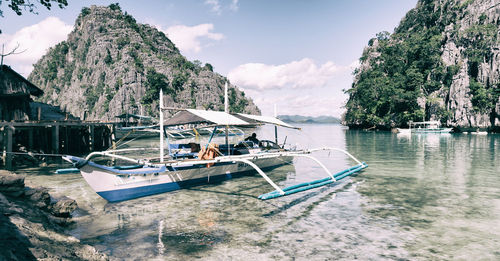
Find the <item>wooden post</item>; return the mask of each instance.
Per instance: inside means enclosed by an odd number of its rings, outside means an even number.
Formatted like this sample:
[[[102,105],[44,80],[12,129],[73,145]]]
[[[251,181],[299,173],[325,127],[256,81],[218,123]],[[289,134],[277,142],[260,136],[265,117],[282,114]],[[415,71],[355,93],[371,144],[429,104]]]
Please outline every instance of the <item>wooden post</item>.
[[[29,127],[28,132],[28,151],[32,151],[34,146],[33,141],[33,127]]]
[[[112,149],[115,150],[116,148],[116,144],[115,129],[115,125],[113,125],[115,124],[111,125],[111,139]]]
[[[89,128],[90,129],[89,134],[90,135],[89,140],[89,148],[90,152],[94,151],[94,141],[95,143],[94,134],[94,125],[90,125]]]
[[[7,142],[6,137],[7,139],[6,130],[7,126],[5,126],[0,129],[2,137],[2,156],[2,162],[5,168],[6,164],[6,152]]]
[[[6,138],[6,149],[4,152],[5,155],[6,153],[5,160],[5,165],[8,170],[12,169],[12,156],[13,138],[14,127],[12,126],[6,126],[7,137]]]
[[[116,150],[116,145],[115,130],[115,126],[113,123],[111,126],[111,139],[112,149],[115,150]],[[113,156],[112,161],[113,166],[115,163],[115,159]]]
[[[54,154],[59,154],[59,125],[54,125],[52,128],[52,150]]]
[[[38,107],[37,110],[37,121],[40,121],[41,119],[41,107]]]

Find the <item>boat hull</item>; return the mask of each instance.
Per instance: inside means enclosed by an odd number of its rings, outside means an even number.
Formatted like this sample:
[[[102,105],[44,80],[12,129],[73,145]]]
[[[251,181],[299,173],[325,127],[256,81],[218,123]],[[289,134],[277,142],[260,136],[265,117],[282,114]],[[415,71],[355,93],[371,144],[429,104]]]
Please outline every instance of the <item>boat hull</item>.
[[[453,129],[451,128],[447,128],[431,129],[427,129],[424,128],[420,129],[412,129],[411,131],[414,133],[451,133]]]
[[[87,164],[80,168],[81,174],[94,191],[103,198],[110,202],[122,201],[177,190],[203,184],[218,182],[241,175],[256,172],[253,168],[247,164],[240,162],[234,162],[217,163],[209,168],[204,164],[199,164],[176,168],[160,168],[148,167],[137,169],[116,171],[117,170],[96,164],[92,162],[88,162]],[[288,156],[281,156],[279,157],[250,160],[262,169],[269,170],[292,162],[294,157]]]
[[[437,128],[433,129],[421,128],[405,129],[401,128],[397,128],[397,133],[402,134],[409,134],[413,133],[417,134],[434,133],[450,133],[454,130],[451,128]]]

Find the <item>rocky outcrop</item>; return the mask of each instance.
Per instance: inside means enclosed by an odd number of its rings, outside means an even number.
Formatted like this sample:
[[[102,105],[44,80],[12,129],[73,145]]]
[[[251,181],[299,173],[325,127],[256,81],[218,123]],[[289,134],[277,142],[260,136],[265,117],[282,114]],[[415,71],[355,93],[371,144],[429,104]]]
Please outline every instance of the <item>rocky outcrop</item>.
[[[478,129],[500,131],[500,0],[420,0],[415,8],[408,12],[393,34],[381,33],[371,40],[361,59],[361,65],[356,72],[353,88],[348,91],[350,97],[347,104],[346,123],[352,126],[370,126],[393,127],[404,126],[408,121],[439,120],[444,124],[461,130]]]
[[[68,198],[54,199],[45,188],[30,188],[25,186],[24,177],[4,170],[0,170],[0,260],[107,260],[106,255],[97,252],[92,246],[81,244],[79,240],[63,233],[64,227],[72,223],[71,214],[77,207],[76,201]]]
[[[112,120],[116,116],[124,113],[145,114],[158,117],[158,91],[162,88],[166,94],[164,104],[169,107],[223,110],[223,89],[226,78],[214,72],[210,64],[203,65],[200,61],[188,61],[165,35],[153,27],[139,23],[129,14],[122,11],[118,4],[113,4],[108,7],[93,6],[89,8],[83,8],[75,23],[74,30],[68,35],[68,39],[51,48],[35,65],[28,79],[45,91],[41,101],[51,104],[59,105],[63,109],[81,118],[107,120]],[[234,85],[229,85],[231,111],[260,114],[259,108]]]
[[[500,37],[498,36],[500,25],[500,1],[482,0],[461,2],[462,5],[468,5],[461,11],[463,18],[457,19],[455,23],[446,27],[444,34],[446,40],[441,57],[446,66],[459,65],[459,71],[453,78],[449,91],[449,102],[445,105],[453,115],[447,122],[450,126],[455,126],[463,128],[483,128],[500,127],[500,96],[497,95],[497,99],[491,108],[484,110],[479,110],[474,108],[473,100],[474,96],[470,89],[471,79],[495,89],[492,93],[500,93]],[[480,42],[485,40],[489,37],[493,38],[487,44],[487,49],[485,54],[481,56],[472,55],[468,53],[468,48],[472,48]],[[484,26],[492,25],[494,35],[482,35]]]

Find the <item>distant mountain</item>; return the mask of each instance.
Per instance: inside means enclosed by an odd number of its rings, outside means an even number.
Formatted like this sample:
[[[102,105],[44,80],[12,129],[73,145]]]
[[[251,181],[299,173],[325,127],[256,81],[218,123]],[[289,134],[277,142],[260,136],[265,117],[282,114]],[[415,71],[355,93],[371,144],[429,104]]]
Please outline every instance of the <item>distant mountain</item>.
[[[330,116],[323,116],[313,117],[309,116],[293,115],[279,115],[278,118],[288,123],[295,123],[316,124],[340,124],[341,120],[338,118]]]
[[[111,120],[124,113],[158,116],[158,93],[161,88],[164,92],[164,104],[168,107],[223,110],[225,77],[213,71],[213,67],[208,63],[203,65],[200,61],[188,61],[164,33],[151,26],[138,23],[128,12],[123,12],[118,4],[112,4],[107,7],[98,6],[84,7],[76,20],[73,30],[66,40],[49,49],[47,53],[34,65],[34,69],[28,79],[45,91],[40,101],[56,105],[78,117],[83,117],[86,113],[87,119],[102,120]],[[260,109],[234,85],[229,84],[229,95],[230,111],[256,114],[260,114]]]

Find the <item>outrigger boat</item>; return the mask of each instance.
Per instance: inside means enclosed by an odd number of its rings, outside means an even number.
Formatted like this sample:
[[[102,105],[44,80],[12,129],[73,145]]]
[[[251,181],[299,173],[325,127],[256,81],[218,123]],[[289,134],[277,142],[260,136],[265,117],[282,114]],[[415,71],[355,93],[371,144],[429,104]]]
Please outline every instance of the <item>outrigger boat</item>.
[[[156,148],[160,153],[159,161],[135,159],[121,155],[119,153],[135,151],[145,151],[149,149],[125,149],[91,153],[85,158],[64,155],[64,159],[74,164],[80,171],[82,176],[94,191],[109,202],[121,201],[175,190],[199,184],[208,183],[215,180],[228,179],[245,173],[256,172],[266,180],[275,190],[258,197],[263,200],[284,196],[330,184],[362,170],[367,167],[366,163],[360,161],[344,150],[333,148],[324,148],[304,150],[287,150],[277,144],[277,136],[275,132],[276,142],[267,140],[254,144],[248,140],[235,145],[229,143],[226,135],[226,143],[218,147],[210,142],[219,127],[252,125],[256,123],[299,129],[276,118],[244,114],[231,114],[224,112],[188,109],[182,110],[171,118],[164,122],[162,108],[162,95],[160,91],[160,148]],[[292,163],[294,157],[304,157],[313,160],[323,168],[326,174],[325,178],[284,188],[280,188],[264,171]],[[197,123],[210,124],[214,126],[214,130],[207,144],[198,152],[199,145],[194,143],[188,144],[171,144],[167,144],[168,158],[164,154],[164,135],[169,143],[168,137],[164,133],[164,125],[196,124]],[[333,174],[318,160],[310,154],[321,150],[339,151],[344,153],[357,163],[356,165],[337,173]],[[91,160],[95,157],[108,157],[129,162],[135,165],[122,167],[118,166],[112,167],[101,165]]]
[[[421,122],[410,122],[408,123],[409,127],[408,129],[404,129],[398,128],[398,132],[401,133],[408,133],[406,134],[414,133],[418,133],[422,134],[429,133],[451,133],[453,129],[451,128],[445,128],[441,127],[441,123],[438,121],[425,121]]]

